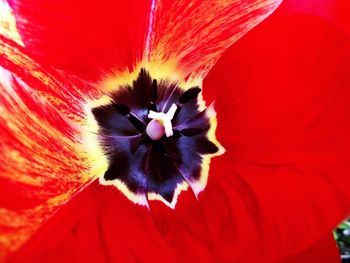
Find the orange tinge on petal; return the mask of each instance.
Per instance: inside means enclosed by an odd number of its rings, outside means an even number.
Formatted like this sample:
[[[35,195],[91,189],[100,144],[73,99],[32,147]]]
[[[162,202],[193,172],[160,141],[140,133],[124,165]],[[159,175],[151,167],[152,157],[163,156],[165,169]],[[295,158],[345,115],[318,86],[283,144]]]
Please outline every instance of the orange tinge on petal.
[[[145,41],[144,60],[158,64],[172,63],[182,76],[188,79],[202,79],[215,63],[226,49],[274,11],[282,0],[250,0],[246,1],[228,0],[182,0],[178,1],[166,0],[152,0],[152,4],[149,18],[148,29],[148,33]]]
[[[71,127],[56,109],[47,103],[28,86],[5,70],[0,69],[0,88],[2,96],[0,102],[0,157],[1,161],[0,170],[0,189],[1,193],[0,200],[0,247],[5,248],[0,251],[0,258],[4,257],[7,253],[14,250],[36,230],[42,221],[55,211],[55,209],[69,199],[71,195],[80,188],[92,177],[87,169],[88,164],[82,150],[78,132]]]
[[[105,70],[110,73],[102,77],[99,85],[101,89],[108,92],[125,83],[130,84],[137,76],[141,68],[146,68],[155,79],[170,79],[178,82],[186,89],[194,85],[201,86],[203,79],[225,50],[267,17],[278,7],[282,0],[250,0],[246,1],[228,0],[181,0],[177,1],[167,0],[149,0],[149,13],[145,22],[145,33],[143,49],[141,52],[133,52],[141,55],[134,58],[134,66],[131,71],[123,67],[117,67]]]
[[[52,96],[55,89],[55,80],[43,72],[36,63],[24,55],[17,49],[7,45],[0,40],[0,59],[4,62],[8,60],[12,67],[21,69],[43,86],[48,85],[52,90],[47,88],[46,93],[32,88],[8,71],[0,67],[0,172],[0,262],[4,259],[8,253],[15,250],[33,234],[43,221],[51,215],[60,206],[70,198],[72,194],[85,185],[92,176],[87,169],[88,164],[82,150],[78,131],[69,125],[66,118],[72,117],[71,112],[65,111],[66,106],[61,103],[57,96]],[[14,19],[7,5],[0,1],[0,34],[20,47],[21,41],[15,27]],[[75,121],[79,121],[79,116],[76,116]],[[40,89],[40,84],[35,87]],[[67,117],[63,117],[65,113]]]

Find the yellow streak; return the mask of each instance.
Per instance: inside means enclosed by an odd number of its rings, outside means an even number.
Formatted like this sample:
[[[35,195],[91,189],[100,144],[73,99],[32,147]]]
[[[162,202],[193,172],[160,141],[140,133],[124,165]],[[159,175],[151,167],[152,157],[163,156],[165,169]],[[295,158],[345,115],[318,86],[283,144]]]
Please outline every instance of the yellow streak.
[[[211,158],[222,155],[225,153],[225,149],[219,142],[216,137],[217,120],[216,115],[213,104],[212,104],[208,107],[207,112],[207,117],[209,118],[210,126],[207,136],[208,140],[215,144],[218,148],[219,149],[217,153],[212,154],[202,155],[203,160],[202,161],[202,169],[200,178],[199,182],[195,183],[197,197],[201,191],[203,191],[207,184],[209,173]]]
[[[88,101],[85,106],[85,123],[82,123],[82,127],[81,131],[83,148],[87,155],[88,162],[91,164],[90,169],[90,173],[94,178],[103,177],[104,173],[108,168],[108,161],[106,156],[99,142],[98,137],[99,131],[99,127],[91,111],[92,108],[98,107],[104,105],[110,104],[112,102],[108,96],[103,96],[99,99],[94,101]]]
[[[107,94],[117,91],[121,86],[132,85],[133,81],[138,78],[137,77],[141,69],[141,68],[145,68],[149,72],[153,79],[159,80],[164,79],[178,83],[180,87],[185,90],[191,87],[201,85],[201,79],[191,79],[191,81],[184,81],[185,76],[177,68],[175,62],[170,60],[166,62],[157,61],[157,63],[145,60],[138,63],[132,71],[125,70],[121,71],[116,70],[109,74],[100,81],[99,86],[102,91]]]
[[[0,0],[0,34],[5,36],[11,39],[19,44],[23,46],[23,43],[17,29],[16,24],[15,18],[10,7],[9,6],[6,1],[2,0]]]

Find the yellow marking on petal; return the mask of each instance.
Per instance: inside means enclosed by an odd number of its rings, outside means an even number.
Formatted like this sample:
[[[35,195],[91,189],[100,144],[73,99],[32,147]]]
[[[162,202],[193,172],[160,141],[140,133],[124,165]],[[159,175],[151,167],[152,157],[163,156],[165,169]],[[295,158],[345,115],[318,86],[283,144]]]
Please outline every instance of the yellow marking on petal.
[[[99,181],[102,185],[109,186],[113,186],[117,188],[120,191],[131,201],[136,204],[148,207],[148,202],[146,197],[145,194],[136,194],[130,191],[126,185],[122,181],[118,179],[110,180],[105,180],[103,176],[102,175],[99,179]]]
[[[10,252],[16,251],[37,229],[42,221],[47,218],[47,215],[51,213],[55,208],[43,205],[40,205],[32,209],[28,209],[20,212],[9,210],[4,208],[0,208],[0,226],[6,226],[6,232],[0,232],[0,248],[7,248],[5,249],[0,249],[0,261],[5,258],[6,255]]]
[[[174,192],[174,196],[171,203],[170,203],[166,200],[160,195],[154,192],[148,193],[148,199],[151,200],[157,200],[162,202],[169,207],[173,209],[175,208],[178,198],[178,197],[182,191],[187,191],[189,186],[187,182],[186,181],[182,181],[184,182],[177,184],[176,188]]]
[[[18,213],[12,211],[5,208],[0,208],[0,225],[5,225],[9,227],[19,227],[23,225],[25,223],[26,217]]]
[[[122,86],[129,85],[131,86],[134,80],[136,80],[140,72],[141,68],[145,68],[149,72],[150,76],[154,79],[160,80],[160,79],[172,81],[178,83],[180,88],[186,90],[194,86],[200,86],[201,80],[197,79],[193,79],[185,81],[184,79],[186,76],[178,70],[174,61],[169,60],[165,62],[158,61],[156,62],[152,62],[145,60],[137,64],[132,71],[125,70],[123,71],[113,71],[101,80],[99,86],[102,91],[103,92],[108,94],[116,91]]]
[[[25,241],[32,232],[27,228],[31,227],[28,224],[27,213],[18,213],[4,208],[0,208],[0,225],[6,226],[7,230],[8,231],[4,232],[0,231],[0,248],[7,248],[5,249],[0,249],[0,260],[5,258],[9,251],[15,251],[19,246],[21,244]]]
[[[195,190],[198,196],[199,192],[203,191],[207,184],[209,173],[211,159],[214,157],[219,156],[225,153],[225,149],[219,142],[216,137],[217,120],[216,115],[216,114],[213,103],[207,109],[207,116],[209,119],[210,124],[210,128],[207,134],[207,136],[208,140],[215,144],[218,147],[219,151],[213,154],[202,155],[202,169],[200,178],[199,182],[195,183],[196,187],[199,187]]]
[[[172,4],[169,11],[169,6],[163,4],[161,0],[156,0],[154,14],[155,20],[152,26],[156,26],[157,30],[153,31],[148,38],[145,55],[150,63],[169,61],[173,61],[182,74],[186,76],[190,76],[190,80],[204,77],[226,49],[274,11],[282,0],[258,0],[250,1],[228,0],[205,1],[201,0],[179,0]]]
[[[71,194],[67,192],[65,193],[64,193],[60,195],[53,197],[47,200],[47,204],[50,206],[56,206],[65,202],[70,198]]]
[[[41,182],[38,178],[34,178],[28,175],[27,174],[25,170],[24,171],[23,169],[21,173],[11,171],[11,166],[7,165],[3,168],[4,170],[4,174],[3,172],[2,177],[21,183],[28,185],[35,186],[42,186]],[[15,164],[18,170],[19,169],[24,168],[27,162],[27,159],[22,156],[18,151],[10,149],[9,147],[5,147],[1,150],[5,152],[6,152],[6,160],[2,160],[3,163]]]
[[[103,177],[105,172],[108,168],[108,161],[106,156],[100,144],[98,139],[99,133],[99,127],[92,113],[91,109],[95,108],[100,106],[109,104],[111,101],[110,97],[106,96],[102,96],[100,99],[92,101],[88,101],[85,106],[85,121],[82,125],[81,133],[82,135],[82,144],[85,151],[87,155],[88,161],[91,165],[90,166],[90,176],[93,176],[94,178]]]
[[[17,29],[16,22],[14,15],[10,7],[6,1],[2,0],[0,0],[0,34],[5,36],[11,39],[19,44],[23,46],[24,45],[22,41],[19,33]]]
[[[64,202],[91,177],[87,169],[89,164],[84,153],[81,149],[81,139],[77,132],[69,138],[50,122],[50,115],[45,113],[47,111],[54,115],[59,114],[47,101],[34,90],[5,70],[0,67],[0,89],[2,98],[0,102],[0,121],[1,125],[0,134],[5,141],[0,143],[1,150],[0,155],[1,159],[0,172],[1,177],[11,181],[11,184],[20,186],[23,192],[17,192],[22,198],[35,199],[39,205],[16,211],[0,208],[0,227],[5,230],[0,232],[0,249],[0,261],[2,262],[6,255],[21,246],[38,228],[45,219]],[[24,63],[22,54],[16,62],[20,64]],[[45,78],[46,74],[42,73],[41,77]],[[83,178],[83,174],[90,177]]]

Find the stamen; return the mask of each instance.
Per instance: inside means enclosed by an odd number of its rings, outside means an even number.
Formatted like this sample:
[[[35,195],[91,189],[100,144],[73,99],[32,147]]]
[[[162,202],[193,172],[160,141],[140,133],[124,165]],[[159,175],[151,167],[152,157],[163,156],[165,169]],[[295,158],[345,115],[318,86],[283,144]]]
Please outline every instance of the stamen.
[[[182,104],[184,104],[188,102],[193,99],[197,98],[197,97],[201,90],[199,87],[192,87],[186,91],[180,96],[179,101]]]
[[[203,132],[203,129],[201,128],[187,128],[189,129],[184,129],[180,131],[181,134],[185,136],[192,137],[198,135]]]
[[[150,104],[148,108],[149,112],[150,110],[154,111],[157,111],[156,100],[157,102],[157,81],[155,78],[152,83],[151,90],[151,97]]]
[[[152,92],[151,98],[151,102],[155,103],[157,100],[157,81],[155,78],[152,82],[151,92]]]
[[[129,114],[127,115],[128,119],[133,126],[141,133],[143,133],[145,131],[146,127],[146,125],[140,120],[132,114]]]
[[[128,115],[129,113],[130,115],[130,107],[124,104],[118,104],[120,103],[114,105],[114,106],[118,113],[124,116]]]
[[[127,117],[131,124],[141,133],[146,129],[146,125],[140,120],[130,112],[130,107],[124,104],[118,104],[120,103],[114,105],[114,106],[118,113],[122,115]]]

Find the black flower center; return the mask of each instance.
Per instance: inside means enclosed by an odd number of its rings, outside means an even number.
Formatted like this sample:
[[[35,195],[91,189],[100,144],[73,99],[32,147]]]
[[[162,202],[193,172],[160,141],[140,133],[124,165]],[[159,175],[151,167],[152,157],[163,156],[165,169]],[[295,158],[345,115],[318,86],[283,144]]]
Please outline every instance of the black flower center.
[[[100,182],[109,185],[113,184],[134,201],[138,198],[141,200],[158,199],[173,207],[176,201],[179,186],[186,184],[190,186],[197,195],[198,189],[197,185],[203,175],[202,165],[204,157],[216,154],[219,150],[219,146],[210,140],[208,134],[211,127],[209,109],[200,110],[198,96],[202,90],[198,87],[193,87],[185,91],[176,83],[165,80],[154,80],[145,69],[141,69],[137,79],[133,82],[132,86],[121,86],[111,95],[112,103],[91,109],[93,114],[99,126],[99,142],[108,160],[108,168]]]

